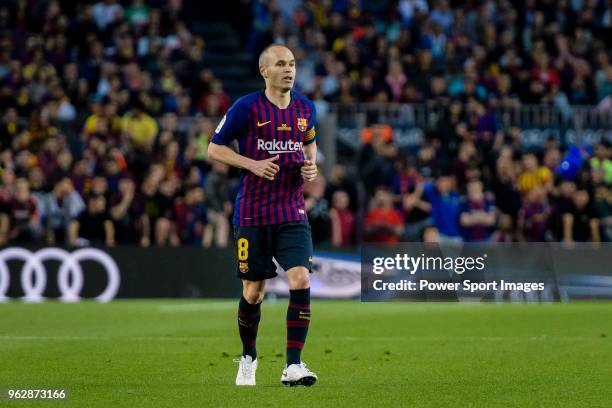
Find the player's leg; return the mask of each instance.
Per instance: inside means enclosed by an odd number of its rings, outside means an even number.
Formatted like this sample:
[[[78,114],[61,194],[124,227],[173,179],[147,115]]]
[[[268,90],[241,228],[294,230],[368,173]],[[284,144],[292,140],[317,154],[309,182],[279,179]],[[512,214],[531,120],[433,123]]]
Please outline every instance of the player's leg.
[[[243,292],[239,302],[238,315],[238,324],[239,332],[243,347],[242,356],[238,361],[239,365],[235,383],[240,386],[252,386],[256,385],[256,372],[258,364],[256,348],[257,333],[260,319],[260,306],[263,300],[265,287],[265,281],[253,281],[243,280]]]
[[[272,255],[269,245],[269,227],[235,227],[235,235],[237,242],[237,253],[238,261],[237,276],[242,280],[243,290],[238,309],[238,325],[240,337],[243,345],[243,354],[239,361],[240,364],[236,378],[236,385],[255,385],[255,374],[258,364],[256,348],[257,333],[261,314],[260,306],[264,296],[265,284],[265,279],[276,276],[275,266],[272,260]]]
[[[287,273],[290,295],[286,318],[287,334],[287,364],[281,379],[282,383],[289,386],[302,385],[309,386],[314,384],[317,379],[317,375],[307,369],[305,365],[301,360],[301,353],[305,343],[311,318],[310,309],[310,278],[312,255],[312,243],[310,227],[307,222],[292,222],[283,224],[278,227],[276,250],[276,259]]]
[[[242,296],[239,302],[238,315],[238,322],[239,332],[243,347],[243,357],[250,356],[254,362],[257,357],[256,346],[257,332],[261,314],[260,307],[264,297],[265,281],[253,281],[243,280],[243,289]]]
[[[310,320],[310,283],[309,270],[303,266],[297,266],[287,270],[287,276],[289,287],[289,301],[286,318],[287,334],[287,339],[286,360],[287,366],[294,364],[300,364],[301,360],[301,352],[305,343],[308,331]]]

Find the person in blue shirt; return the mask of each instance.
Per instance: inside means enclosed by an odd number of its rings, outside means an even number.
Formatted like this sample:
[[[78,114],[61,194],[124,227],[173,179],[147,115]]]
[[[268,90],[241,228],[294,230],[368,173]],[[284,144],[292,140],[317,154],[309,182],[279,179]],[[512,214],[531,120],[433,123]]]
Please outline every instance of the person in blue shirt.
[[[419,185],[418,189],[431,205],[431,214],[434,224],[438,230],[439,234],[440,242],[462,242],[461,229],[459,222],[459,218],[461,207],[461,196],[455,191],[455,179],[453,175],[444,174],[435,181],[426,182]]]

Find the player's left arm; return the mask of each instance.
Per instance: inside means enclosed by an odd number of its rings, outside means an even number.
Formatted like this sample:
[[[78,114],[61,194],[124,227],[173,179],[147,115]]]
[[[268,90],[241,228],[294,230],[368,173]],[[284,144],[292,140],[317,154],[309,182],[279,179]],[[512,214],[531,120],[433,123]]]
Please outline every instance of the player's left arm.
[[[314,104],[310,104],[310,112],[311,112],[307,129],[303,144],[303,149],[305,157],[303,166],[301,168],[302,177],[307,181],[313,181],[316,177],[318,173],[316,162],[317,152],[316,133],[315,129],[316,117],[316,112]]]

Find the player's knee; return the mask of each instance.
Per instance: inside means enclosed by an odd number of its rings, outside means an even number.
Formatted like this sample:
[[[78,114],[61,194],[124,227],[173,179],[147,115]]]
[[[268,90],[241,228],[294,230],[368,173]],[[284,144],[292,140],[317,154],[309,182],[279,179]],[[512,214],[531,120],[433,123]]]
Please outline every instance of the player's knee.
[[[290,289],[305,289],[310,287],[310,278],[309,273],[307,268],[302,267],[291,268],[293,269],[290,274],[288,272]]]
[[[262,302],[264,297],[264,291],[263,289],[255,288],[244,288],[243,292],[243,296],[248,303],[253,304],[257,304]]]

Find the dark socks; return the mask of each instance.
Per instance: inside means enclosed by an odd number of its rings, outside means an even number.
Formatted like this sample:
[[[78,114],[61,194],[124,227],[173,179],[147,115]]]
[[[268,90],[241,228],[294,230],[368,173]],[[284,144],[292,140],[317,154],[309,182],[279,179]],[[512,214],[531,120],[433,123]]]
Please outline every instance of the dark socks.
[[[239,303],[238,316],[238,324],[240,337],[243,345],[243,356],[250,355],[254,361],[257,357],[256,348],[256,341],[258,326],[260,319],[260,308],[261,304],[251,304],[242,296]]]
[[[294,364],[299,364],[301,360],[301,351],[305,342],[310,321],[310,288],[304,289],[290,290],[290,296],[286,319],[287,329],[287,366]]]

